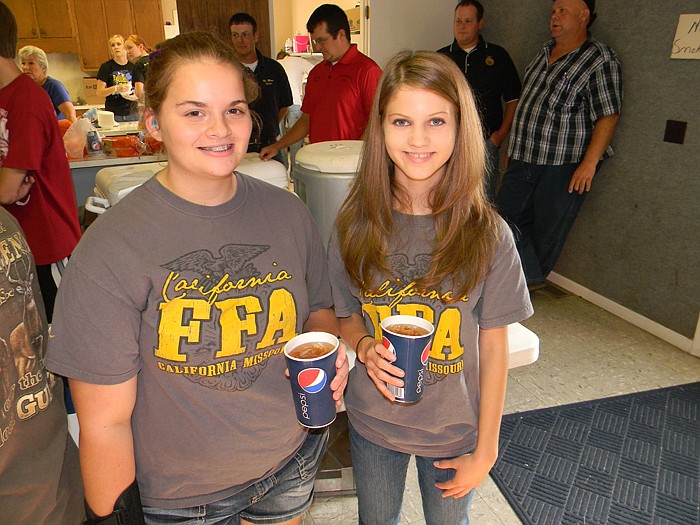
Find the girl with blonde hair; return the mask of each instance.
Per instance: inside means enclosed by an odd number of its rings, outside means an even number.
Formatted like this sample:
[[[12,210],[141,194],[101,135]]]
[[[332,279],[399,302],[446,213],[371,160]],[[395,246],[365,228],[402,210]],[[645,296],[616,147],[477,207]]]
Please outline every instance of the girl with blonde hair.
[[[97,75],[97,96],[105,97],[105,109],[114,113],[116,122],[136,121],[140,118],[137,101],[143,98],[144,80],[142,74],[128,59],[123,37],[117,34],[112,36],[108,41],[112,58],[101,65]]]

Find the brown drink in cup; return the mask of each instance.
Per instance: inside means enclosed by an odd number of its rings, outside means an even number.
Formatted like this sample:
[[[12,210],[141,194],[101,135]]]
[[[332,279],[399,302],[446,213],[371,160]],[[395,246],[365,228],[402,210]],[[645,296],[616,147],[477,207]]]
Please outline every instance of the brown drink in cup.
[[[336,416],[335,403],[330,385],[336,373],[335,365],[339,341],[334,335],[322,332],[307,332],[291,339],[285,346],[284,352],[287,362],[297,418],[301,425],[311,428],[317,428],[326,426],[333,422]]]
[[[393,315],[382,320],[381,325],[383,336],[383,345],[393,353],[397,359],[392,364],[405,372],[403,379],[404,387],[397,387],[387,384],[387,388],[395,397],[395,402],[406,403],[413,403],[418,401],[422,398],[424,387],[424,370],[429,357],[434,329],[432,323],[420,317],[407,315]]]

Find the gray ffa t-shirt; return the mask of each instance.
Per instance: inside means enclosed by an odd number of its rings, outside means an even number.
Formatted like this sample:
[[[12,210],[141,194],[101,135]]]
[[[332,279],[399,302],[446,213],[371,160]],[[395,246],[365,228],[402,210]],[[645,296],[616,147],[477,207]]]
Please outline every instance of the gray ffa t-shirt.
[[[68,433],[62,380],[49,373],[43,365],[47,341],[47,325],[33,258],[26,240],[17,222],[7,211],[0,207],[0,523],[22,525],[78,525],[84,516],[82,487],[80,475],[77,447]]]
[[[182,200],[163,187],[155,177],[139,187],[90,226],[74,254],[59,291],[47,365],[60,374],[94,384],[118,384],[138,374],[138,394],[132,419],[138,480],[144,505],[162,508],[176,508],[211,503],[235,493],[279,468],[298,450],[306,434],[296,420],[282,346],[301,330],[311,311],[333,306],[322,243],[306,207],[295,195],[239,173],[237,194],[227,203],[210,208]]]
[[[435,324],[435,334],[425,374],[425,388],[423,398],[414,405],[393,404],[381,395],[367,374],[365,366],[357,361],[351,373],[345,397],[345,402],[352,425],[363,437],[383,447],[406,453],[434,457],[452,457],[472,451],[476,445],[479,395],[478,328],[495,328],[519,321],[530,316],[533,312],[519,259],[510,230],[502,221],[501,234],[487,278],[464,297],[453,303],[442,302],[439,298],[452,293],[451,283],[446,283],[438,290],[419,290],[411,283],[428,270],[434,235],[434,219],[428,216],[414,216],[393,212],[396,235],[390,238],[387,261],[392,275],[382,277],[375,292],[361,295],[355,285],[350,285],[340,256],[337,235],[333,235],[329,249],[329,264],[336,315],[346,317],[354,313],[362,313],[368,332],[377,339],[381,338],[381,319],[398,314],[421,316]]]

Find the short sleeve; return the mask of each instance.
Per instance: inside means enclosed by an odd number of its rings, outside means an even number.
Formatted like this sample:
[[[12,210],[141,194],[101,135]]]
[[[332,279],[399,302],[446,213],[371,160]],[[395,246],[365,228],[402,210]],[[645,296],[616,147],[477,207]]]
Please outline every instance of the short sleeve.
[[[143,69],[137,66],[138,65],[133,65],[132,69],[131,67],[132,82],[139,82],[143,83],[144,81]]]
[[[138,343],[141,316],[139,306],[133,303],[106,262],[93,257],[92,263],[103,265],[99,275],[87,269],[92,266],[89,260],[84,268],[80,253],[76,253],[68,266],[57,295],[52,331],[46,359],[46,367],[58,374],[92,384],[119,384],[136,375],[142,366]]]
[[[623,95],[622,90],[622,73],[620,64],[614,52],[608,50],[604,60],[594,71],[589,81],[589,90],[590,94],[589,101],[589,113],[591,120],[595,122],[602,117],[621,113]]]
[[[110,71],[109,62],[104,62],[100,67],[97,74],[97,79],[103,81],[109,88],[110,84]]]
[[[307,255],[308,259],[306,278],[308,295],[309,313],[324,308],[330,308],[332,305],[332,298],[329,280],[328,266],[325,252],[321,238],[308,210],[304,209],[305,213],[304,221],[307,234]]]
[[[372,63],[372,67],[370,67],[365,71],[360,80],[361,84],[362,98],[363,106],[369,116],[373,101],[382,73],[381,69],[374,63]]]
[[[483,328],[494,328],[520,321],[532,315],[533,310],[520,260],[510,228],[501,220],[501,234],[490,270],[484,283],[481,301],[481,310],[479,316],[479,326]]]

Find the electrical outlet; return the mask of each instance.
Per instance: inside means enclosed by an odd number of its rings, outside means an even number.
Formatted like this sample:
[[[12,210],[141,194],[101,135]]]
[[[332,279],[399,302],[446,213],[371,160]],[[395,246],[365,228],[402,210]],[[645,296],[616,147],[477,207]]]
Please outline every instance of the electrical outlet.
[[[667,120],[666,125],[665,132],[663,140],[666,142],[680,144],[684,144],[685,136],[687,128],[687,122],[671,120]]]

